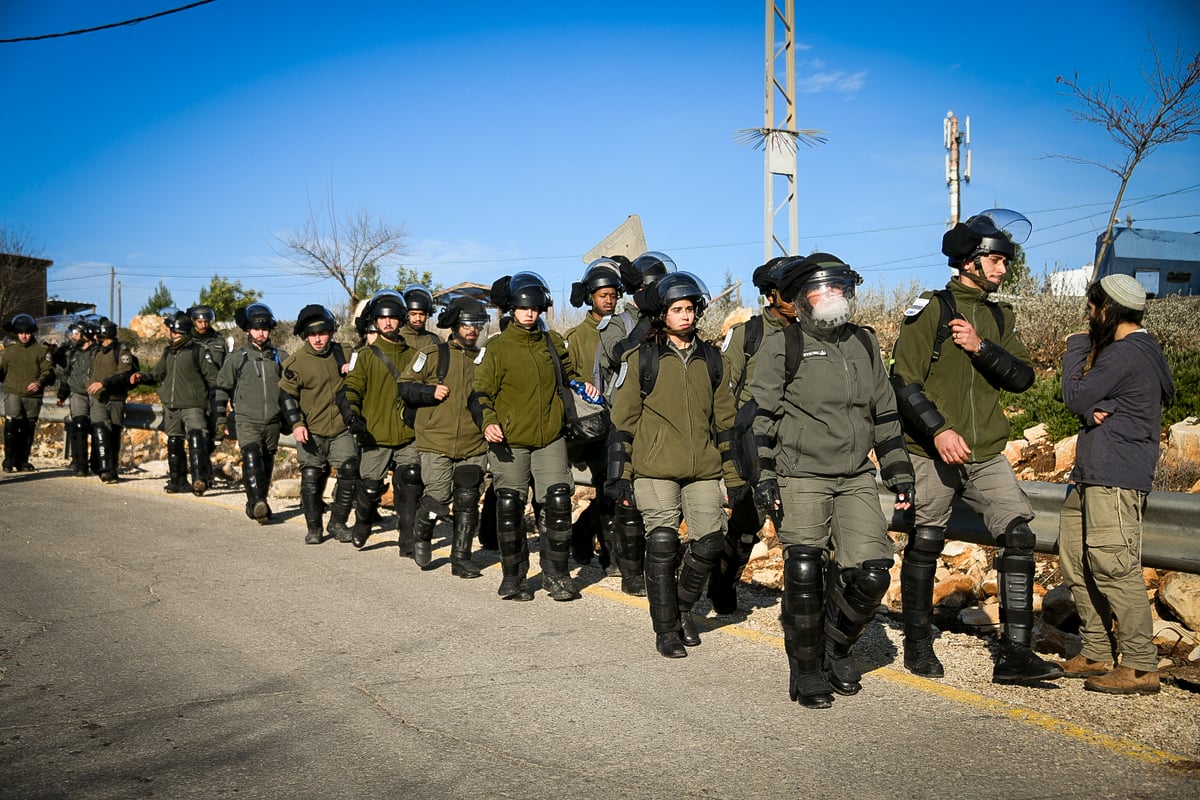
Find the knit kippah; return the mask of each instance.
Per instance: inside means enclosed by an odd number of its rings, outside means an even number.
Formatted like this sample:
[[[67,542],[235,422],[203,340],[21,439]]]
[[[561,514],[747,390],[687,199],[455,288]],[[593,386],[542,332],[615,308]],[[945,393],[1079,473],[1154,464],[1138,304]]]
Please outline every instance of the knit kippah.
[[[1141,311],[1145,309],[1146,301],[1146,291],[1141,283],[1131,276],[1124,274],[1110,274],[1100,279],[1100,286],[1112,300],[1125,308],[1136,311]]]

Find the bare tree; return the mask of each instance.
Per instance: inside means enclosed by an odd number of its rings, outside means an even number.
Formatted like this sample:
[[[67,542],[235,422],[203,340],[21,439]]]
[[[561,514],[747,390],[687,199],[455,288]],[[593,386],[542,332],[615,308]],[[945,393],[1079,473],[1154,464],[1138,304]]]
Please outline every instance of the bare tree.
[[[404,227],[374,218],[369,212],[363,210],[339,220],[331,189],[328,203],[318,211],[309,202],[309,216],[303,228],[276,238],[276,252],[296,266],[299,272],[324,279],[331,278],[337,281],[347,293],[351,309],[361,298],[359,291],[379,266],[399,266],[399,259],[403,254],[407,233]]]
[[[1054,155],[1076,163],[1098,166],[1120,178],[1120,186],[1095,258],[1093,280],[1112,241],[1112,234],[1124,193],[1134,170],[1141,161],[1163,144],[1185,141],[1200,132],[1200,52],[1186,54],[1177,46],[1173,63],[1165,66],[1151,38],[1150,44],[1154,65],[1150,72],[1142,71],[1149,92],[1144,96],[1127,97],[1114,93],[1110,83],[1088,88],[1080,85],[1078,72],[1073,78],[1057,77],[1056,82],[1065,86],[1078,105],[1068,112],[1078,121],[1102,125],[1113,140],[1124,149],[1124,158],[1119,162],[1106,163],[1070,156]]]
[[[29,259],[40,259],[40,252],[35,251],[31,234],[25,229],[0,222],[0,321],[7,322],[9,316],[16,311],[23,300],[29,300],[29,286],[30,282]],[[35,294],[40,295],[40,287]]]

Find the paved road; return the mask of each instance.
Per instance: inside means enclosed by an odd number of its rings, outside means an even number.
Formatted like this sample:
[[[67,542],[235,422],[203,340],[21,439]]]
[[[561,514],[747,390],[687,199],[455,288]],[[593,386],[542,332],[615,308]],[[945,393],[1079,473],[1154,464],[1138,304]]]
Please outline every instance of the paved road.
[[[594,584],[577,603],[508,603],[497,599],[498,569],[473,582],[453,578],[441,554],[438,569],[423,574],[380,535],[361,553],[346,545],[301,546],[303,529],[295,517],[259,529],[218,499],[163,496],[158,482],[117,486],[42,473],[3,480],[0,490],[0,798],[687,798],[1151,798],[1200,797],[1197,773],[1154,759],[1123,754],[1051,725],[1031,724],[1017,708],[965,701],[954,692],[929,690],[928,682],[867,678],[865,693],[815,713],[786,701],[786,668],[778,642],[732,627],[708,633],[686,660],[665,660],[655,653],[645,608]]]

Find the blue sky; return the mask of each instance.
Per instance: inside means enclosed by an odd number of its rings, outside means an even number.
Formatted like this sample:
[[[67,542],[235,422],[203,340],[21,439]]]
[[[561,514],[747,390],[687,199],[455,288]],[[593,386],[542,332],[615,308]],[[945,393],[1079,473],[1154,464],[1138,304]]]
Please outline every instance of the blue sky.
[[[650,248],[663,250],[718,291],[726,272],[744,280],[763,259],[763,154],[734,140],[735,131],[764,124],[764,2],[452,3],[218,0],[198,8],[132,26],[45,41],[0,44],[0,97],[9,114],[0,131],[0,222],[26,231],[43,256],[52,260],[50,295],[108,306],[110,270],[115,268],[126,322],[163,279],[180,306],[194,302],[215,273],[257,289],[285,320],[308,302],[345,303],[342,289],[283,269],[274,238],[303,226],[310,207],[333,197],[342,214],[364,210],[408,229],[406,266],[431,271],[443,286],[532,268],[564,294],[583,269],[582,255],[630,214],[640,214]],[[949,214],[941,123],[948,110],[971,117],[973,174],[962,195],[965,214],[1000,205],[1024,211],[1035,225],[1026,249],[1031,266],[1074,268],[1089,262],[1119,184],[1109,172],[1045,157],[1060,152],[1107,163],[1122,155],[1101,130],[1072,121],[1055,75],[1077,73],[1088,86],[1111,80],[1114,91],[1140,94],[1150,35],[1165,55],[1200,48],[1200,8],[1193,0],[972,4],[927,11],[868,1],[853,6],[797,3],[798,124],[825,131],[829,143],[800,151],[799,252],[833,251],[877,286],[940,285],[948,276],[938,244]],[[1200,231],[1200,140],[1165,146],[1138,167],[1122,208],[1140,227]],[[41,35],[112,23],[185,5],[186,0],[9,0],[0,5],[0,38]]]

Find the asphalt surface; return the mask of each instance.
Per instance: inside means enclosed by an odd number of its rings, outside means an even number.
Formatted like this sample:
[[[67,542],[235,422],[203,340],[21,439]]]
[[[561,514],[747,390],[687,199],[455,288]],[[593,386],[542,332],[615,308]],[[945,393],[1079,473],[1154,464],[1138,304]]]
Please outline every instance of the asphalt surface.
[[[1200,794],[1197,764],[1169,753],[1115,749],[1078,727],[1035,724],[1022,707],[975,701],[927,682],[867,676],[863,693],[816,712],[787,701],[787,667],[779,641],[732,624],[709,631],[687,659],[667,660],[656,654],[645,604],[613,592],[595,567],[579,572],[587,587],[580,601],[556,604],[540,591],[533,603],[500,601],[495,552],[476,555],[491,566],[479,580],[452,577],[443,546],[428,573],[397,555],[393,539],[379,532],[362,552],[335,542],[305,547],[299,509],[285,505],[274,523],[261,528],[245,518],[233,492],[200,498],[163,495],[160,481],[127,481],[115,487],[47,471],[0,479],[0,798],[668,798],[1197,798]]]

